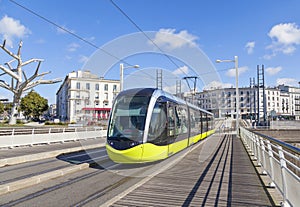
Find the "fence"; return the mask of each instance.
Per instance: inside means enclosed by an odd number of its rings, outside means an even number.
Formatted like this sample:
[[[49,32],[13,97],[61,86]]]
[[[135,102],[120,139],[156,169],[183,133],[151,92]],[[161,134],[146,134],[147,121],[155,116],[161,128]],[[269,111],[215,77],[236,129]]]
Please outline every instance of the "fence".
[[[258,165],[262,166],[264,173],[269,175],[272,181],[270,184],[270,187],[274,187],[276,186],[282,195],[284,200],[283,203],[284,206],[300,206],[299,191],[300,193],[300,170],[299,166],[300,160],[299,153],[300,155],[300,149],[286,143],[265,135],[260,134],[256,132],[252,132],[244,128],[240,128],[240,136],[249,152],[257,159]]]
[[[93,138],[106,136],[106,131],[101,127],[87,127],[83,128],[36,128],[28,129],[24,128],[20,129],[17,128],[13,129],[0,129],[0,148],[7,147],[12,148],[18,146],[27,145],[42,144],[46,143],[47,144],[55,142],[62,142],[76,140]]]

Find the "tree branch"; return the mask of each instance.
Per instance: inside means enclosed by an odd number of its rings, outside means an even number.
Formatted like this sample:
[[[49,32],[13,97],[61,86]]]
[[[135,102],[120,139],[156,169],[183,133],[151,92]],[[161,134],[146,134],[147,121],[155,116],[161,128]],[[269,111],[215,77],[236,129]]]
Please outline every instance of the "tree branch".
[[[5,47],[6,40],[5,42],[4,40],[3,45],[0,45],[0,49],[1,47],[7,54],[11,56],[17,60],[20,60],[20,57],[16,55],[10,51],[6,48]]]
[[[26,91],[38,85],[43,84],[51,84],[59,82],[61,82],[61,79],[55,79],[51,80],[38,80],[34,82],[30,83],[25,87],[24,86],[24,91]]]
[[[2,70],[9,75],[14,78],[18,80],[19,81],[21,81],[21,77],[20,77],[16,74],[10,70],[1,65],[0,66],[1,71]]]
[[[23,62],[21,66],[24,66],[33,62],[39,62],[40,65],[40,61],[41,62],[45,61],[42,59],[38,59],[32,58],[34,59],[31,59],[25,62]]]
[[[15,59],[12,59],[12,60],[4,64],[8,66],[10,70],[14,72],[14,70],[12,66],[11,67],[11,63],[15,61]]]
[[[1,80],[0,81],[0,87],[10,90],[11,90],[10,85],[9,87],[9,83],[8,85],[5,81]]]

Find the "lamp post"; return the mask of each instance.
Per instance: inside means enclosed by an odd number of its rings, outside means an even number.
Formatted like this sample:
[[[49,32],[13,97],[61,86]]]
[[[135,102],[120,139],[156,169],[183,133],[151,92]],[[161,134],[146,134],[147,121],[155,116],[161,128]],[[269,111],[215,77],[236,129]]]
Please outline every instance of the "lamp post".
[[[229,62],[233,62],[235,63],[236,79],[236,132],[238,136],[239,120],[239,96],[238,79],[238,56],[234,56],[234,60],[216,60],[216,63]]]
[[[131,68],[138,68],[141,66],[137,65],[136,65],[124,67],[124,65],[122,62],[120,65],[120,93],[123,89],[123,73],[124,69]]]

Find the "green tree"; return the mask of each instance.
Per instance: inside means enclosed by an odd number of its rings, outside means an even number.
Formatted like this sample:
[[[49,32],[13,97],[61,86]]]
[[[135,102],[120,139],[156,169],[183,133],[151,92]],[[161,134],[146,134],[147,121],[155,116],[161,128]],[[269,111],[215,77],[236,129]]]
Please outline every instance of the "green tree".
[[[1,115],[4,111],[4,105],[1,101],[0,103],[0,113]]]
[[[43,112],[47,110],[48,108],[48,100],[42,97],[37,93],[35,91],[31,91],[24,97],[21,100],[20,108],[24,115],[27,119],[30,117],[39,118],[39,116],[43,114]]]

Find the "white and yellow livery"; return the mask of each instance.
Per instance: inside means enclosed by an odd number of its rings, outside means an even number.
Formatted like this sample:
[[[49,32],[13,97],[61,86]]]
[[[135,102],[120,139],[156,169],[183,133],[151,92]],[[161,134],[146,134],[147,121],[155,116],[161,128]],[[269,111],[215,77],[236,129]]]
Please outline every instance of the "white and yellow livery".
[[[136,163],[151,162],[164,159],[182,150],[214,133],[213,114],[205,110],[199,108],[177,97],[158,89],[150,88],[140,88],[123,91],[116,97],[110,116],[108,129],[106,149],[111,160],[118,163]]]

